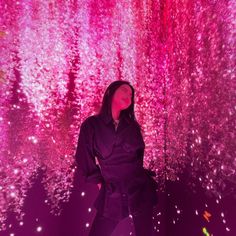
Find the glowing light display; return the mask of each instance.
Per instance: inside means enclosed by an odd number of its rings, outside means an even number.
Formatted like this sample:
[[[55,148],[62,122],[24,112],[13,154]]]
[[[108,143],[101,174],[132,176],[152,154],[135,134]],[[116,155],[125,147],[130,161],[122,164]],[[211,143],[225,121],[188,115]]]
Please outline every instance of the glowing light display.
[[[40,167],[44,172],[43,183],[53,212],[60,213],[60,202],[68,200],[72,186],[72,182],[75,170],[74,155],[80,124],[88,115],[92,115],[98,110],[103,93],[110,82],[119,79],[130,81],[136,90],[135,105],[136,116],[142,127],[146,145],[145,156],[145,166],[157,172],[157,179],[163,186],[166,179],[176,181],[183,169],[188,168],[191,178],[190,184],[193,188],[198,183],[209,193],[215,195],[218,203],[224,193],[232,192],[235,184],[236,156],[235,130],[236,110],[236,85],[235,81],[236,67],[236,1],[159,1],[145,0],[141,1],[131,0],[109,1],[100,0],[60,1],[28,1],[1,1],[0,6],[0,136],[0,217],[1,229],[5,228],[5,222],[8,210],[17,213],[19,221],[23,216],[22,207],[28,191]],[[38,225],[37,232],[43,231],[42,227]],[[181,214],[181,210],[176,207],[177,215]],[[208,235],[207,230],[203,229],[203,234]]]

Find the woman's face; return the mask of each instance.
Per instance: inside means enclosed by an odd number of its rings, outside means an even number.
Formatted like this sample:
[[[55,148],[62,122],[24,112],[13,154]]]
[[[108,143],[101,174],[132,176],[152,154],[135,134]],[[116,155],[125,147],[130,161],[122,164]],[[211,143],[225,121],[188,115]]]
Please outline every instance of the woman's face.
[[[115,92],[113,96],[112,102],[112,106],[113,105],[117,106],[115,107],[121,110],[127,109],[131,104],[132,102],[132,91],[131,87],[127,84],[124,84],[119,87],[118,88]]]

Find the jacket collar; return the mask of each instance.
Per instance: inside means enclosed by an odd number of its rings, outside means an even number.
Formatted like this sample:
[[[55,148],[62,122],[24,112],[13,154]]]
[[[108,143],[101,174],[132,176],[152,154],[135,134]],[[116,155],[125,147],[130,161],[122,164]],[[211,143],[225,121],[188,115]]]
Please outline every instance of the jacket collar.
[[[110,114],[106,114],[102,113],[104,114],[100,114],[101,117],[106,124],[110,124],[109,123],[114,121],[111,114],[109,113]],[[131,122],[130,119],[128,119],[124,117],[121,116],[120,118],[120,122],[123,121],[121,122],[125,121],[129,124]]]

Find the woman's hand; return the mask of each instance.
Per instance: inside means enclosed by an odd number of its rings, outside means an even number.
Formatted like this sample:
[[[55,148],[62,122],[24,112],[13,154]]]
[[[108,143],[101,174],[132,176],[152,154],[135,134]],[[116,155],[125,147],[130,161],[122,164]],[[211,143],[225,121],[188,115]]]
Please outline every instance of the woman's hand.
[[[101,183],[98,183],[97,185],[100,191],[101,185]]]

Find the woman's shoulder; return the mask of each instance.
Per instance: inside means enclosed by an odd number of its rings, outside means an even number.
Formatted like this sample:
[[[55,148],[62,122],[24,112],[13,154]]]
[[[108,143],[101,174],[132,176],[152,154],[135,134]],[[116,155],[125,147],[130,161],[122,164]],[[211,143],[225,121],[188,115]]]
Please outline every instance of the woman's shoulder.
[[[141,132],[142,134],[144,131],[144,130],[141,124],[135,119],[133,122],[133,124],[137,130]]]
[[[139,122],[135,119],[134,118],[133,123],[136,127],[141,128],[141,126]]]
[[[94,124],[94,123],[96,119],[96,116],[98,115],[91,115],[87,117],[83,120],[83,121],[81,125],[89,125]]]
[[[81,123],[79,127],[80,131],[83,132],[87,133],[88,131],[88,133],[93,132],[94,128],[95,129],[94,127],[96,126],[94,122],[95,118],[94,115],[92,115],[87,117],[81,122]]]
[[[102,120],[104,119],[98,114],[94,114],[92,115],[91,115],[84,119],[84,120],[81,125],[82,125],[82,124],[86,126],[90,126],[91,128],[91,126],[95,127],[100,125]]]

